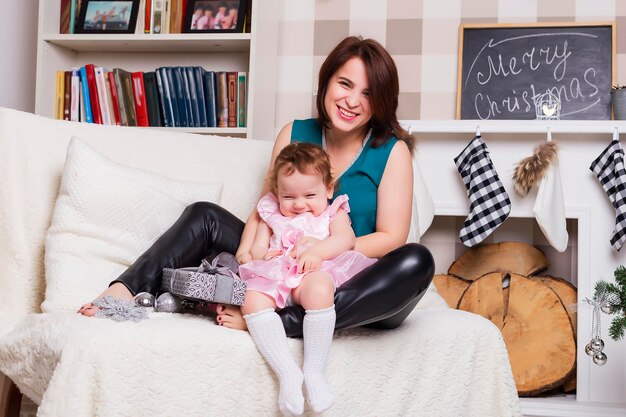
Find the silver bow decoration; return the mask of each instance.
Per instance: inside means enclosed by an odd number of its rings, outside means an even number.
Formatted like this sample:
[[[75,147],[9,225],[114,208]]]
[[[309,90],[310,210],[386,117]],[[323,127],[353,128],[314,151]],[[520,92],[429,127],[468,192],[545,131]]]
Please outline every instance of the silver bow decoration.
[[[210,263],[207,259],[203,259],[202,262],[197,271],[199,273],[217,274],[229,276],[238,279],[238,270],[239,264],[233,255],[224,252],[216,256]]]

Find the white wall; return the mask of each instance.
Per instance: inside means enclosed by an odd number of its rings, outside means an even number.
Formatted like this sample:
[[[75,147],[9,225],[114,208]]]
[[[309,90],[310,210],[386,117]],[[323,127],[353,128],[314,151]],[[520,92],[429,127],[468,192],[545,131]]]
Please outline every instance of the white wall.
[[[37,27],[38,13],[38,0],[23,0],[19,1],[3,1],[3,18],[0,27],[0,78],[0,106],[33,112],[35,108],[35,80]]]

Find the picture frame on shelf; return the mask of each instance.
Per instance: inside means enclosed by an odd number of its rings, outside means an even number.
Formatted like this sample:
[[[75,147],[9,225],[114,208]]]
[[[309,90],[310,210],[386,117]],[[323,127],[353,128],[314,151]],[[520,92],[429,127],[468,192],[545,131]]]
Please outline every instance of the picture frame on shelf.
[[[243,30],[248,0],[188,0],[183,33],[242,33]]]
[[[137,19],[140,0],[82,0],[79,15],[76,26],[76,33],[87,34],[129,34],[134,33]]]

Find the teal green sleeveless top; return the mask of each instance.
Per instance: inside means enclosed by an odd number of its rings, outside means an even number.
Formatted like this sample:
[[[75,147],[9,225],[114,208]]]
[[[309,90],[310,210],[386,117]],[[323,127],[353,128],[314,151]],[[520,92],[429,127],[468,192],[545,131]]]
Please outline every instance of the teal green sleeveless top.
[[[338,179],[338,186],[335,190],[333,199],[342,194],[347,194],[349,198],[350,211],[349,216],[351,220],[353,229],[357,237],[376,232],[377,190],[382,178],[391,150],[397,141],[395,137],[375,148],[370,146],[373,138],[369,138],[363,150],[357,159]],[[291,142],[306,142],[322,146],[322,131],[316,119],[309,119],[305,120],[294,120],[292,127]]]

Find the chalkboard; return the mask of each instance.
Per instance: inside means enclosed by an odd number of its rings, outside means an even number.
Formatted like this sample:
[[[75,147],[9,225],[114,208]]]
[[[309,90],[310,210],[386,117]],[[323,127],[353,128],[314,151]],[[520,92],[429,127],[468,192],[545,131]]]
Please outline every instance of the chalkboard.
[[[614,85],[615,29],[614,23],[591,24],[561,23],[557,24],[495,25],[462,25],[460,30],[457,105],[457,119],[536,119],[534,98],[549,91],[558,96],[561,103],[560,119],[610,119],[610,89]]]

